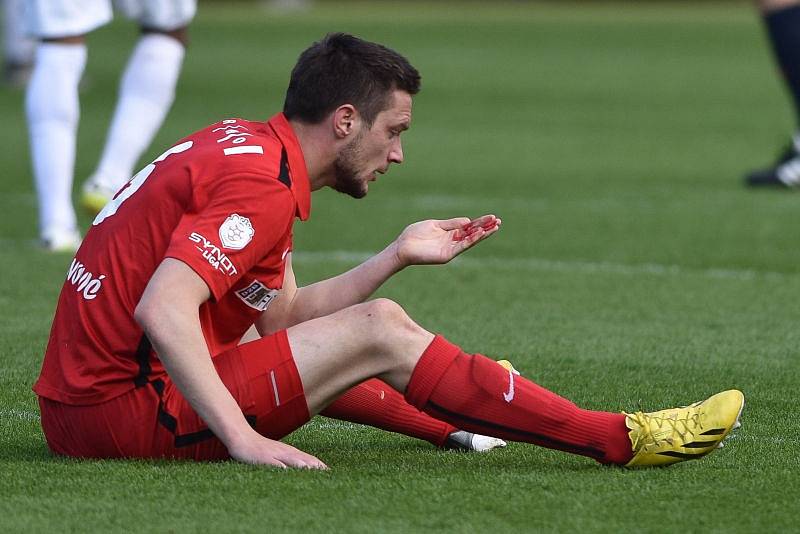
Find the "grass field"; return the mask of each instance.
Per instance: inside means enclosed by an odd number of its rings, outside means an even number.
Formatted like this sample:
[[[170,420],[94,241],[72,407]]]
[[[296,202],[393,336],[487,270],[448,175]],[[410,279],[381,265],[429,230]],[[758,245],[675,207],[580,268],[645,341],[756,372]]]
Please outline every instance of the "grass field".
[[[305,13],[281,14],[244,4],[201,4],[175,105],[146,160],[189,132],[226,117],[266,118],[280,107],[289,72],[300,50],[329,30],[343,30],[386,43],[407,55],[423,73],[423,90],[415,102],[414,126],[405,136],[406,162],[372,187],[369,197],[359,202],[326,191],[315,194],[312,220],[296,228],[296,273],[304,284],[342,271],[386,244],[408,223],[423,218],[496,213],[504,219],[502,232],[451,266],[407,269],[379,292],[400,301],[417,321],[474,351],[511,359],[523,374],[591,409],[653,409],[690,402],[734,386],[748,396],[741,430],[724,450],[702,461],[659,470],[637,471],[601,467],[589,460],[521,444],[486,455],[450,454],[409,438],[320,418],[286,439],[329,463],[330,472],[279,471],[230,463],[200,465],[180,462],[72,461],[50,457],[40,431],[36,401],[30,387],[38,373],[56,299],[71,257],[47,255],[36,248],[35,207],[20,92],[2,90],[0,256],[4,270],[0,291],[0,532],[89,531],[329,531],[336,532],[435,531],[780,532],[800,529],[800,432],[797,409],[800,296],[800,198],[794,193],[746,190],[740,183],[743,171],[770,161],[793,127],[791,108],[776,73],[757,17],[749,4],[436,3],[323,4]],[[82,181],[96,163],[134,29],[123,20],[93,34],[82,106],[76,181]]]

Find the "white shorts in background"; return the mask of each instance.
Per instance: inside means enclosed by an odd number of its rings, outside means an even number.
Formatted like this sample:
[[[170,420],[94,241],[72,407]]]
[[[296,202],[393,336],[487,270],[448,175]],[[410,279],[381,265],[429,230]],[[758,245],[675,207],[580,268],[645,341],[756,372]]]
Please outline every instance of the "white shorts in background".
[[[25,12],[27,29],[31,36],[39,38],[56,38],[83,35],[111,21],[113,17],[113,11],[117,10],[125,16],[138,22],[140,26],[150,29],[168,31],[187,26],[196,14],[197,0],[28,0]]]

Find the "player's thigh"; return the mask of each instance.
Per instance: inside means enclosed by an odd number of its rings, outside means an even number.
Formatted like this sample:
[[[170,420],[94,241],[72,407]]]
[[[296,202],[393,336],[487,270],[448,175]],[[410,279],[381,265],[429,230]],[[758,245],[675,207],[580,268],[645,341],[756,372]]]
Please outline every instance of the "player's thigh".
[[[109,22],[112,18],[112,8],[110,0],[29,0],[25,12],[26,29],[32,36],[42,39],[50,39],[83,35]]]
[[[114,0],[114,6],[127,18],[137,21],[141,27],[151,30],[170,31],[188,26],[196,14],[197,0]]]

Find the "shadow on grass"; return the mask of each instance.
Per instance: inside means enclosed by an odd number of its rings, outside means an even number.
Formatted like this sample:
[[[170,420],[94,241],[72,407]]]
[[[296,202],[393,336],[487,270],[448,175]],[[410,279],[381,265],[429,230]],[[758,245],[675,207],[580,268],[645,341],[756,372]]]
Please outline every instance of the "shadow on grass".
[[[288,436],[284,441],[325,461],[334,471],[371,472],[377,474],[386,474],[411,468],[431,473],[445,472],[449,470],[491,474],[495,476],[512,475],[521,473],[547,475],[560,473],[581,477],[585,475],[611,477],[627,476],[632,471],[618,467],[601,465],[589,459],[522,443],[510,443],[507,447],[483,453],[439,449],[427,442],[358,425],[334,429],[320,429],[311,424]],[[116,466],[134,469],[180,471],[184,469],[217,470],[264,469],[257,466],[247,466],[232,460],[197,462],[192,460],[164,458],[156,459],[79,459],[55,455],[49,451],[40,429],[29,426],[23,428],[18,425],[6,435],[12,437],[0,446],[0,462],[42,464],[57,466],[79,465],[90,470]]]

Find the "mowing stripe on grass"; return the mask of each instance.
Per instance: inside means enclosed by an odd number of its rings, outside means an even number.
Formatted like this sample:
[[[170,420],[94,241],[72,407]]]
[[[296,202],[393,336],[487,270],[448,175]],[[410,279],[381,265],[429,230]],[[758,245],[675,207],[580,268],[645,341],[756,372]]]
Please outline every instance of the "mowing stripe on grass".
[[[697,276],[718,279],[731,279],[739,281],[748,281],[757,279],[784,280],[795,278],[798,274],[773,271],[759,271],[748,269],[727,269],[721,268],[699,269],[654,263],[634,264],[626,264],[609,262],[554,260],[539,258],[460,257],[452,262],[453,265],[468,268],[481,268],[566,272],[618,274],[629,276],[647,275],[666,276]],[[358,251],[335,250],[323,252],[298,252],[294,254],[294,260],[300,263],[322,263],[326,262],[347,263],[359,263],[371,257],[373,253]]]

